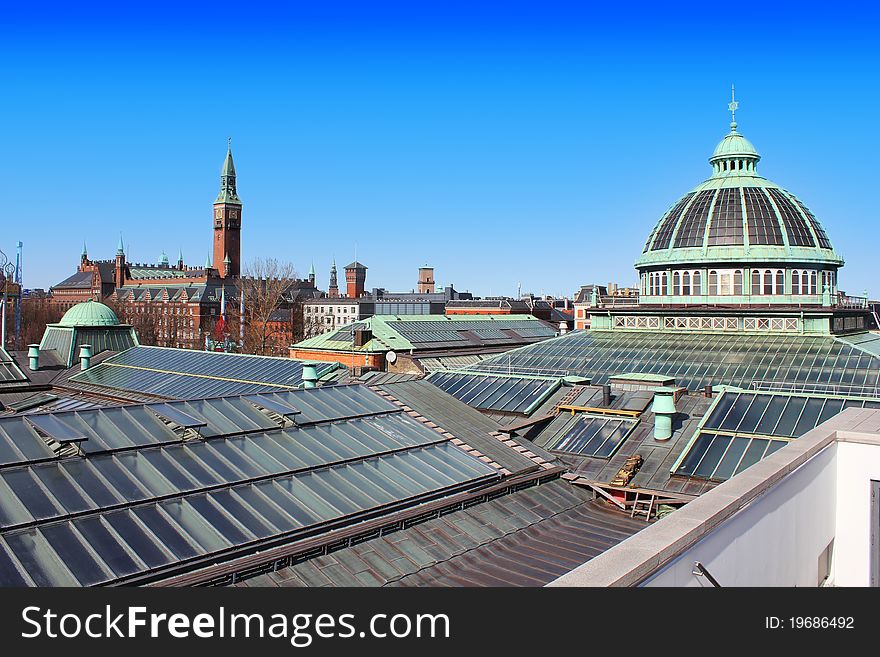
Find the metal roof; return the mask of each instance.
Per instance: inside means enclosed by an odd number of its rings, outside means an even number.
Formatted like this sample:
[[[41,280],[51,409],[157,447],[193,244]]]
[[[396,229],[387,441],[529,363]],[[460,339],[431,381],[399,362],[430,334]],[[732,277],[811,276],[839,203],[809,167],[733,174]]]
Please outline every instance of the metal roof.
[[[240,582],[239,586],[541,586],[624,540],[644,527],[644,522],[610,510],[591,500],[588,492],[558,479],[523,489],[340,550]]]

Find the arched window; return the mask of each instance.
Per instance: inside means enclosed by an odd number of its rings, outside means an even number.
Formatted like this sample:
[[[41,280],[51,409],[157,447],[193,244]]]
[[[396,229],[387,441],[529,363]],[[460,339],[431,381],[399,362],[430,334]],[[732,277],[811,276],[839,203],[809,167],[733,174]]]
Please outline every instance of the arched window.
[[[668,285],[667,272],[661,272],[661,290],[659,294],[664,295],[668,294]]]
[[[697,296],[702,294],[701,289],[701,272],[696,270],[693,274],[693,295]]]
[[[792,270],[792,295],[800,295],[800,270]]]
[[[710,270],[708,275],[708,279],[709,295],[718,295],[718,275],[716,270]]]
[[[780,295],[784,294],[784,287],[785,279],[784,270],[777,270],[775,277],[775,294]]]
[[[739,296],[743,294],[743,274],[742,270],[735,270],[733,276],[733,294]]]
[[[682,274],[682,294],[688,297],[691,293],[691,276],[690,272],[686,271]]]
[[[817,294],[825,291],[817,291],[817,271],[811,271],[810,274],[811,290],[811,294]]]
[[[773,276],[771,270],[765,270],[764,274],[763,291],[763,295],[773,295]]]
[[[752,270],[751,275],[751,295],[760,295],[762,287],[761,286],[761,272],[758,270]]]
[[[681,294],[681,278],[680,273],[677,271],[673,273],[673,295],[678,296]]]

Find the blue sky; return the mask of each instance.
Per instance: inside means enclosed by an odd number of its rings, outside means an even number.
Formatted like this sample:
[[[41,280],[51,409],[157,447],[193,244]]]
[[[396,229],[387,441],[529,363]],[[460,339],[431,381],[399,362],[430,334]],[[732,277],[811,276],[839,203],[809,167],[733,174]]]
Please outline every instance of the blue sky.
[[[74,272],[84,238],[93,258],[112,258],[120,230],[133,261],[155,261],[163,248],[173,259],[181,247],[188,263],[202,264],[211,246],[211,212],[227,138],[231,135],[244,207],[243,259],[267,255],[291,261],[303,275],[313,259],[323,288],[332,256],[342,266],[356,257],[369,267],[367,287],[414,288],[419,265],[432,264],[437,282],[484,295],[523,292],[570,294],[583,282],[634,282],[633,262],[655,222],[671,203],[710,174],[707,158],[727,130],[729,85],[737,84],[739,127],[763,155],[759,172],[800,196],[824,224],[836,248],[847,260],[840,286],[850,293],[880,295],[875,262],[877,123],[877,10],[867,3],[675,3],[447,2],[291,2],[284,5],[220,1],[208,4],[152,2],[133,9],[102,2],[4,8],[1,40],[4,212],[0,248],[11,254],[18,239],[24,242],[26,287],[47,287]]]

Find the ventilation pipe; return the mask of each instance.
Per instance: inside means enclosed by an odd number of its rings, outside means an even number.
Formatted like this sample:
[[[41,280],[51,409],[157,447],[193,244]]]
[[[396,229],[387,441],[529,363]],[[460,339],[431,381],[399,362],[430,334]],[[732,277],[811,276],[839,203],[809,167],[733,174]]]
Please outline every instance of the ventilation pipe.
[[[92,346],[88,344],[83,344],[80,348],[79,356],[81,361],[81,370],[84,371],[88,370],[90,367],[90,363],[92,355]]]
[[[40,353],[38,344],[29,344],[28,347],[29,369],[32,371],[39,371],[39,363]]]
[[[611,386],[608,384],[604,384],[602,387],[602,399],[603,407],[610,407],[611,403]]]
[[[652,411],[655,415],[654,424],[654,438],[658,441],[664,441],[669,440],[672,436],[672,428],[673,418],[677,411],[676,410],[674,400],[674,389],[667,387],[658,387],[655,391],[652,407]]]
[[[303,388],[308,389],[316,388],[318,379],[316,363],[304,363],[302,373]]]
[[[709,384],[711,385],[706,385],[704,388],[704,396],[707,398],[712,398],[713,394],[713,385]]]

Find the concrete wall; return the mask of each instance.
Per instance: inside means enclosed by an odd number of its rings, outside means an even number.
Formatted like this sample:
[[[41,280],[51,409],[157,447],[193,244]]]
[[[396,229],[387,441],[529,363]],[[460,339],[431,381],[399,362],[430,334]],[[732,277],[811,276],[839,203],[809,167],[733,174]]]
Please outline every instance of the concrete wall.
[[[877,446],[850,442],[839,442],[838,446],[837,463],[838,467],[836,516],[837,520],[837,534],[833,562],[834,584],[838,586],[869,586],[870,579],[871,480],[880,481],[880,450]]]
[[[644,586],[712,586],[705,578],[692,575],[694,561],[700,561],[722,586],[814,586],[818,585],[819,557],[835,536],[836,485],[838,469],[835,446],[831,445],[818,454],[667,565],[645,582]]]

